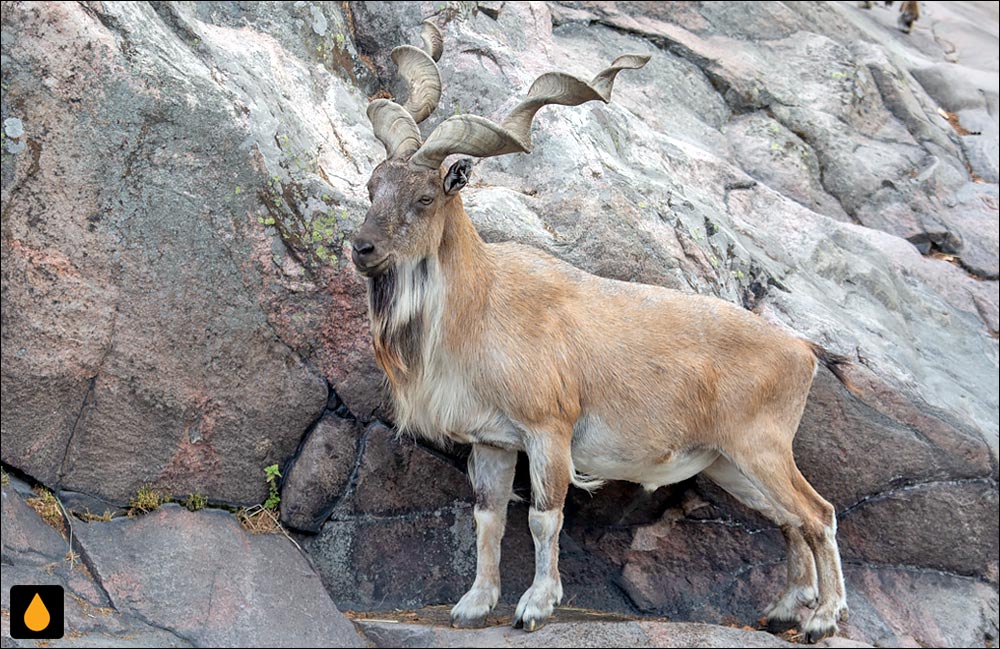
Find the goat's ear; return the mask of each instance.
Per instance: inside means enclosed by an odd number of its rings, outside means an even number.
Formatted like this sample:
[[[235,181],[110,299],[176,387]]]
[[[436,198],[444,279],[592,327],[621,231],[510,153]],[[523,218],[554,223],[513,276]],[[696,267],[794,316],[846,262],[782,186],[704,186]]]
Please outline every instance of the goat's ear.
[[[443,187],[445,194],[451,196],[458,192],[467,184],[472,168],[472,159],[465,158],[457,161],[450,167],[443,180]]]

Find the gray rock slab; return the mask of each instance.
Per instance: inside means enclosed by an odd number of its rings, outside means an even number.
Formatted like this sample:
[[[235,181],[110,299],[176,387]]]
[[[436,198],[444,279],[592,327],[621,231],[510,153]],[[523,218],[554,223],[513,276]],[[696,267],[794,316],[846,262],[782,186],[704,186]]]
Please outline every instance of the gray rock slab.
[[[251,535],[241,527],[232,514],[214,509],[193,513],[173,504],[142,517],[78,526],[77,534],[83,554],[118,611],[136,616],[201,646],[253,645],[258,646],[362,646],[362,642],[351,623],[336,608],[310,564],[290,540],[281,535]]]

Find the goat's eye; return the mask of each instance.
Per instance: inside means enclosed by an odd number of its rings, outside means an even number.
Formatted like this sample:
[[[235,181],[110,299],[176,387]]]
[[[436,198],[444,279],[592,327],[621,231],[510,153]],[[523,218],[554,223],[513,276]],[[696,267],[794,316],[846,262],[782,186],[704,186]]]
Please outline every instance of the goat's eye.
[[[429,205],[433,202],[434,198],[431,196],[423,196],[419,199],[419,203],[423,205]]]

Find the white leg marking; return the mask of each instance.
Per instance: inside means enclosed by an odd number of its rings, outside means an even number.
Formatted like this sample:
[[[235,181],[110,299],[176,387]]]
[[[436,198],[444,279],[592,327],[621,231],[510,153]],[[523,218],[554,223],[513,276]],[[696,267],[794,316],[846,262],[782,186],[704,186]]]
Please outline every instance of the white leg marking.
[[[558,569],[558,537],[562,524],[562,512],[557,510],[539,511],[532,507],[529,511],[529,525],[536,549],[536,572],[532,585],[522,596],[517,606],[513,620],[515,627],[522,623],[525,630],[529,632],[541,627],[561,600],[563,594]]]
[[[476,578],[471,588],[451,610],[451,619],[453,626],[480,626],[488,613],[496,604],[500,595],[500,578],[499,567],[502,539],[506,522],[506,515],[517,458],[516,452],[504,451],[474,443],[472,454],[469,459],[469,474],[478,498],[474,511],[477,551]]]
[[[821,539],[814,549],[820,586],[819,605],[802,627],[807,642],[815,642],[822,638],[837,633],[837,621],[846,621],[849,614],[839,552],[836,541],[836,523],[835,518],[833,524],[825,528]]]
[[[472,586],[451,610],[451,619],[453,626],[477,626],[482,624],[486,616],[498,602],[500,591],[498,567],[500,555],[500,539],[504,530],[500,526],[504,524],[495,513],[477,508],[474,513],[477,535],[477,576]]]

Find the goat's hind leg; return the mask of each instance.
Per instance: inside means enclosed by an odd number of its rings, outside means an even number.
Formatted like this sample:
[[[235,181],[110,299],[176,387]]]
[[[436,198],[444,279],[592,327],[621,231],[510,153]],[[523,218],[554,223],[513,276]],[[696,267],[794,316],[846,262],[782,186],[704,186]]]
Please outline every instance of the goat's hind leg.
[[[453,608],[451,612],[452,626],[463,627],[483,626],[487,613],[497,604],[500,594],[500,579],[499,566],[502,538],[505,528],[508,503],[512,495],[512,486],[517,458],[516,452],[475,444],[469,459],[470,475],[476,495],[474,514],[477,538],[477,569],[474,584]]]
[[[800,527],[802,535],[812,552],[817,576],[818,600],[816,608],[801,627],[807,642],[814,642],[837,632],[837,621],[846,620],[848,612],[839,552],[836,541],[836,518],[833,506],[819,495],[803,477],[796,467],[789,442],[787,449],[755,449],[730,458],[781,514],[789,514],[791,524]]]
[[[820,590],[818,605],[810,618],[802,628],[807,642],[814,642],[837,632],[837,622],[847,621],[849,613],[846,601],[846,590],[843,575],[840,555],[836,539],[837,524],[835,508],[817,493],[792,463],[791,476],[801,499],[807,501],[815,516],[802,527],[807,542],[814,553]]]
[[[721,457],[702,472],[710,479],[744,505],[759,512],[779,526],[787,546],[786,568],[787,572],[787,585],[764,611],[770,627],[804,623],[800,613],[804,607],[810,609],[815,608],[817,601],[816,575],[813,552],[805,540],[800,527],[793,524],[787,513],[781,513],[747,477],[738,467],[725,457]]]

